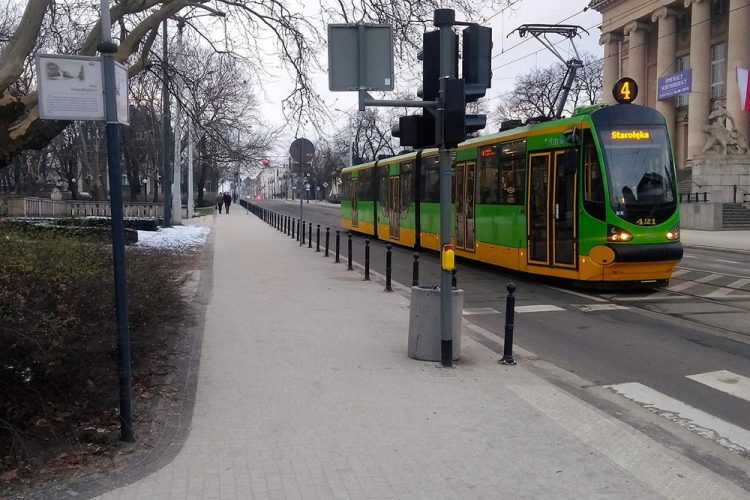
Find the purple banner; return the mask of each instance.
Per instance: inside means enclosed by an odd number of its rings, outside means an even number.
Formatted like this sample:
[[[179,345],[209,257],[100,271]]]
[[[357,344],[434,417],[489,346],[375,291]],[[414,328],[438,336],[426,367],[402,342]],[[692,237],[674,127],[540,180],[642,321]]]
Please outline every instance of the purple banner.
[[[675,74],[658,79],[657,100],[664,100],[679,95],[685,94],[691,92],[692,73],[692,69],[687,69]]]

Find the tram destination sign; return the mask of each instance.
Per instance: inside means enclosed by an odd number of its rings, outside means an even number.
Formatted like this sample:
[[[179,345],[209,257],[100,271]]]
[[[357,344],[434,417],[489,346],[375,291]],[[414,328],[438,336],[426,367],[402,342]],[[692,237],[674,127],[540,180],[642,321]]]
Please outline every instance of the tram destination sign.
[[[691,91],[692,75],[692,71],[690,68],[674,74],[658,79],[657,88],[657,101],[665,100],[669,98],[688,93]]]

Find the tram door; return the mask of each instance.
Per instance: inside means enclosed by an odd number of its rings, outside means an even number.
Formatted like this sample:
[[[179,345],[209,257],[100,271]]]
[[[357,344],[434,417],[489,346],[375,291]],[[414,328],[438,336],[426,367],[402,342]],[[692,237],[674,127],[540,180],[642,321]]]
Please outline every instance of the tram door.
[[[575,205],[578,157],[574,149],[554,152],[554,184],[553,188],[554,196],[552,201],[553,231],[554,246],[553,251],[553,260],[555,265],[567,267],[575,267],[577,250],[575,234],[576,230],[576,220]]]
[[[551,265],[566,267],[575,267],[576,259],[575,228],[575,186],[577,166],[576,155],[569,149],[529,155],[530,175],[528,191],[528,263]]]
[[[475,212],[476,166],[475,162],[464,162],[456,164],[455,172],[455,197],[456,223],[456,247],[471,252],[475,251]]]
[[[388,199],[389,235],[390,239],[399,239],[400,219],[400,176],[390,176],[388,184]]]
[[[352,178],[351,195],[351,218],[353,227],[358,227],[358,211],[357,202],[359,186],[358,185],[359,183],[357,178]]]

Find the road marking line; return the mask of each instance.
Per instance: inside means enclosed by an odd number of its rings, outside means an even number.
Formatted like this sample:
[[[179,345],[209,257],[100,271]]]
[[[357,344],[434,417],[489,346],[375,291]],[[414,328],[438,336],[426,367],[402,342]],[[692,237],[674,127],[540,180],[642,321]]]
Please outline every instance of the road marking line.
[[[624,301],[630,301],[634,302],[639,301],[645,302],[667,300],[686,300],[692,298],[679,295],[670,295],[663,293],[658,293],[650,295],[643,297],[623,297],[616,299],[621,302]]]
[[[741,264],[741,262],[728,260],[718,259],[713,259],[713,261],[718,262],[736,264]]]
[[[625,310],[629,307],[616,304],[570,304],[584,312],[606,311],[611,310]]]
[[[701,257],[689,255],[683,255],[682,259],[697,259],[701,258]]]
[[[679,292],[696,285],[698,283],[695,281],[687,281],[676,285],[670,286],[665,289],[668,291]]]
[[[500,314],[500,312],[492,308],[486,307],[488,308],[471,308],[463,309],[462,313],[464,316],[482,314]]]
[[[701,283],[705,283],[713,281],[720,278],[724,276],[725,275],[719,274],[710,274],[708,275],[703,277],[695,280],[695,282]]]
[[[563,429],[654,490],[657,495],[669,499],[704,498],[745,498],[747,493],[725,479],[664,446],[660,445],[632,427],[589,406],[555,386],[550,384],[531,386],[508,386],[509,389]]]
[[[515,307],[515,312],[518,313],[547,312],[550,311],[565,311],[565,309],[552,305],[531,305],[527,306],[519,306]]]
[[[726,370],[721,370],[712,372],[686,376],[690,379],[708,386],[731,395],[750,402],[750,378],[745,377]]]
[[[648,409],[693,431],[702,436],[715,441],[719,444],[731,450],[738,451],[745,451],[750,450],[750,432],[746,430],[656,391],[639,383],[626,383],[604,386],[626,398],[636,402]]]
[[[693,271],[703,273],[707,272],[705,270],[690,268],[682,267],[681,265],[680,270]],[[748,276],[737,275],[726,273],[724,273],[723,276],[733,277],[740,278],[748,278]]]
[[[676,269],[672,274],[673,279],[675,277],[680,276],[689,272],[690,272],[689,270],[685,269]]]
[[[706,297],[714,298],[726,296],[747,284],[750,283],[750,279],[743,278],[733,282],[706,295]]]
[[[566,293],[574,295],[591,300],[599,302],[606,302],[607,300],[599,297],[593,296],[578,292],[561,288],[555,287],[548,287],[555,290]]]

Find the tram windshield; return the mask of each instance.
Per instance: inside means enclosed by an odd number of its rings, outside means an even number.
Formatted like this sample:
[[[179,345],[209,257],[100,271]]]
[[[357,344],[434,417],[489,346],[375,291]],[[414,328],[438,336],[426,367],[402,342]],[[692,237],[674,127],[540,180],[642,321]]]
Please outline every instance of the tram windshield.
[[[609,189],[611,206],[616,215],[629,222],[640,225],[654,225],[663,222],[673,214],[676,208],[676,189],[672,158],[665,126],[650,125],[645,127],[624,126],[599,128],[599,137],[603,150]]]

